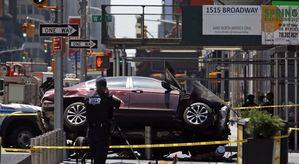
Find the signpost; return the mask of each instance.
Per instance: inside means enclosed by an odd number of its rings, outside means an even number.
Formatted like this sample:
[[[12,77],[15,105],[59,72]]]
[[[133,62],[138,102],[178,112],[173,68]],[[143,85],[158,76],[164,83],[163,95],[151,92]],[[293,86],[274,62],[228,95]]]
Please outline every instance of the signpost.
[[[89,49],[93,48],[97,48],[98,46],[98,41],[96,40],[69,40],[69,48],[91,48]]]
[[[64,24],[41,24],[40,27],[40,36],[78,36],[79,34],[79,27],[78,25]]]

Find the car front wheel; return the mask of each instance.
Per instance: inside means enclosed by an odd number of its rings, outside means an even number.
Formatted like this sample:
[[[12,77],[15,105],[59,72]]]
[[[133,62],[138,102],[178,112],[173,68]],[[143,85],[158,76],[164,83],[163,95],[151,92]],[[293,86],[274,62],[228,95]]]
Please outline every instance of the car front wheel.
[[[34,128],[27,126],[20,126],[16,128],[15,128],[12,132],[8,138],[9,139],[11,143],[10,145],[16,147],[22,148],[26,148],[30,146],[30,142],[31,138],[35,137],[37,134],[37,133],[34,129]]]
[[[70,104],[65,110],[64,113],[64,121],[66,126],[72,131],[76,131],[80,129],[85,126],[87,121],[86,118],[86,108],[84,104],[85,103],[79,102],[78,102]]]
[[[199,102],[195,102],[186,107],[186,108],[183,114],[183,119],[186,124],[193,127],[206,127],[211,124],[212,118],[212,112],[211,108],[207,105],[203,103]]]

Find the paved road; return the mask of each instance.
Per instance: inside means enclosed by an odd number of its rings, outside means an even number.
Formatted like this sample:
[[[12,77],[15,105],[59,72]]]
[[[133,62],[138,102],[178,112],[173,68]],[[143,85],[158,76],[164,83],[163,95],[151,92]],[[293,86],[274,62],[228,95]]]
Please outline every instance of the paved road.
[[[6,153],[1,153],[1,161],[0,163],[3,164],[16,164],[25,160],[26,160],[26,158],[30,157],[30,154],[28,153],[10,153],[4,152]]]

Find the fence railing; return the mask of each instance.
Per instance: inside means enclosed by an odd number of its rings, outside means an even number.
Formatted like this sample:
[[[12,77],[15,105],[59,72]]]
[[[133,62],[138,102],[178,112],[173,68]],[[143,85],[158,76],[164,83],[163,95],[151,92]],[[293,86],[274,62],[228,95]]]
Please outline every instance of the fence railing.
[[[33,150],[31,154],[31,158],[32,164],[41,164],[39,163],[48,164],[57,164],[61,163],[64,159],[64,151],[66,150],[58,149],[60,150],[46,149],[36,149],[38,150]],[[46,133],[44,134],[31,139],[31,145],[32,147],[37,146],[65,146],[66,138],[65,132],[61,131],[63,130],[57,129],[59,130],[54,130]]]

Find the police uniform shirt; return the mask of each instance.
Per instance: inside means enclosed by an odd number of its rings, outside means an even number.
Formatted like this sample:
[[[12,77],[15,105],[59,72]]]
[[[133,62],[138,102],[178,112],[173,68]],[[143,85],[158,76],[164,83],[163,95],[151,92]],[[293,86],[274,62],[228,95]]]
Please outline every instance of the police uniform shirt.
[[[87,120],[89,124],[90,125],[94,123],[106,123],[110,124],[115,109],[119,108],[120,102],[119,100],[114,99],[112,95],[108,94],[100,94],[96,93],[91,96],[87,97],[85,100],[85,104],[87,111]]]

